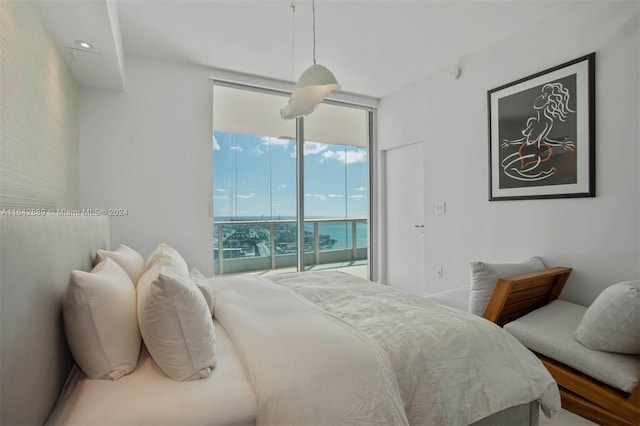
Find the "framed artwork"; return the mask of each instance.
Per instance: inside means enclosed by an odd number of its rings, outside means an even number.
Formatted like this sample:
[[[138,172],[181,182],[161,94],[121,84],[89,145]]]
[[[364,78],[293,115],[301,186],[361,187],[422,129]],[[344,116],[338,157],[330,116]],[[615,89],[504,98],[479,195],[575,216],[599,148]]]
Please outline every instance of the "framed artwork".
[[[595,197],[595,52],[585,56],[488,91],[489,134],[489,201],[506,200],[587,197]]]

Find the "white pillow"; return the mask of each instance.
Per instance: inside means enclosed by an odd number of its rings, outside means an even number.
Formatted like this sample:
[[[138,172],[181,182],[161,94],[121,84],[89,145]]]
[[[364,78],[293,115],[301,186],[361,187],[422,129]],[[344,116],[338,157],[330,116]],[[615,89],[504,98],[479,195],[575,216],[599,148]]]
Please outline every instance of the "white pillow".
[[[125,245],[120,244],[114,251],[110,251],[101,249],[97,250],[95,264],[100,263],[108,257],[112,259],[126,271],[135,285],[142,274],[145,262],[144,258],[135,250]]]
[[[138,315],[140,331],[150,355],[162,371],[170,378],[181,381],[198,379],[209,376],[215,365],[215,332],[210,312],[202,294],[187,274],[181,274],[181,265],[171,265],[163,261],[154,263],[140,279],[137,287],[138,301]]]
[[[170,260],[174,264],[180,268],[180,272],[184,275],[188,275],[189,273],[188,267],[184,259],[177,250],[167,244],[161,243],[156,247],[148,257],[144,265],[144,272],[150,269],[153,264],[159,259],[164,257]]]
[[[591,349],[596,350],[628,354],[640,354],[640,281],[625,281],[613,285],[605,289],[596,299],[586,311],[583,318],[576,331],[575,339],[583,345]]]
[[[506,278],[521,274],[545,269],[545,265],[540,257],[532,257],[520,263],[502,264],[493,264],[482,262],[471,262],[471,269],[472,273],[471,280],[471,285],[469,303],[469,312],[482,317],[489,302],[497,281],[500,278]]]
[[[197,268],[192,268],[192,269],[189,275],[199,290],[200,290],[204,297],[210,312],[213,317],[215,302],[215,296],[213,287],[210,280],[214,278],[207,279]]]
[[[78,365],[90,379],[109,379],[116,380],[133,371],[137,363],[141,342],[141,338],[138,326],[136,304],[136,291],[128,274],[113,260],[107,257],[89,272],[73,271],[63,301],[63,310],[64,328],[70,349]]]

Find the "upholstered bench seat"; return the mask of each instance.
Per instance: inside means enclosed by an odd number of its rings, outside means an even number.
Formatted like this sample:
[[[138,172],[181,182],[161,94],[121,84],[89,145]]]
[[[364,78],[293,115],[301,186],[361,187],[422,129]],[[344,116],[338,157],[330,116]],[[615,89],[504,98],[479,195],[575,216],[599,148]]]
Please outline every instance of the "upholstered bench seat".
[[[582,306],[561,300],[555,300],[549,304],[505,325],[504,329],[533,351],[569,366],[613,387],[628,393],[632,392],[638,385],[640,381],[640,356],[590,350],[575,340],[574,334],[584,315],[587,308]]]

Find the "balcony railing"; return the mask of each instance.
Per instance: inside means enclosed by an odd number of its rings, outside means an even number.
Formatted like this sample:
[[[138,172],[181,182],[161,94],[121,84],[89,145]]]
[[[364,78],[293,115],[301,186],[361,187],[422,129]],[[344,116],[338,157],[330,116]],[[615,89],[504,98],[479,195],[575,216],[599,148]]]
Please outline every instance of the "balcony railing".
[[[234,220],[234,221],[214,221],[214,251],[215,271],[218,275],[253,271],[295,267],[297,263],[297,229],[295,220]],[[319,219],[305,220],[305,266],[310,266],[367,259],[368,243],[367,218],[341,219]]]

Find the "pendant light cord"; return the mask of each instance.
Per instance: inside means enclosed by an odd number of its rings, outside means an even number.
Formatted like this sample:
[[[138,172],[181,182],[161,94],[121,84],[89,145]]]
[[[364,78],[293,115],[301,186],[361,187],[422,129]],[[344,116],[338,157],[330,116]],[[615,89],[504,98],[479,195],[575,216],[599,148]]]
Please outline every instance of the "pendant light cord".
[[[295,24],[296,16],[295,12],[296,8],[295,4],[292,2],[290,6],[292,10],[292,28],[291,37],[292,41],[291,46],[292,46],[291,53],[291,80],[294,80],[294,71],[295,49]]]
[[[315,0],[312,0],[312,6],[313,26],[313,60],[314,66],[316,63],[316,30],[315,9]]]

